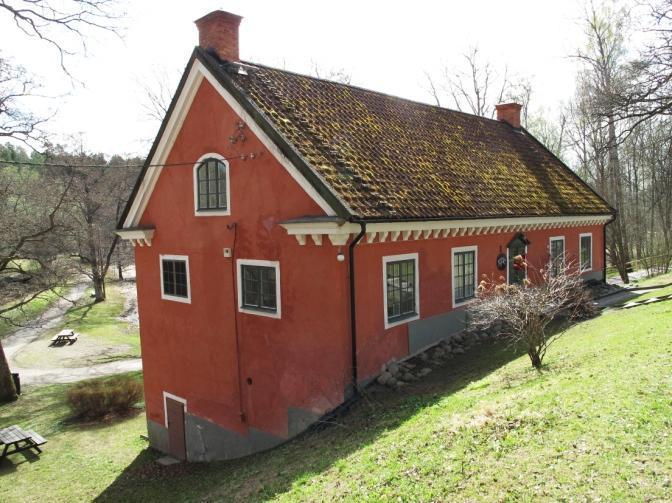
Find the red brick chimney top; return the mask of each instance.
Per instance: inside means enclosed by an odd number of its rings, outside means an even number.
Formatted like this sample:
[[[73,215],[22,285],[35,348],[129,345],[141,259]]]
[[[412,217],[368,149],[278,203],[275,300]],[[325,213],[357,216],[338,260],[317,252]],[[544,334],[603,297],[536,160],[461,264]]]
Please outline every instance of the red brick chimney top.
[[[239,27],[242,17],[231,13],[220,10],[216,10],[196,20],[195,23],[199,32],[199,46],[204,49],[208,50],[212,50],[218,55],[221,60],[234,61],[239,61]]]
[[[505,122],[509,124],[516,129],[520,129],[521,125],[521,113],[522,105],[515,103],[509,103],[505,104],[500,104],[496,105],[497,120]]]

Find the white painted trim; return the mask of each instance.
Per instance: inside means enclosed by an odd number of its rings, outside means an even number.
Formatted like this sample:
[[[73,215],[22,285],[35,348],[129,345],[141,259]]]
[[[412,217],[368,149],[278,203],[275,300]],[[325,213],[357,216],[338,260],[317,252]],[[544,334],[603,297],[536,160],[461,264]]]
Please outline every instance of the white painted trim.
[[[158,144],[153,156],[149,161],[151,165],[161,165],[166,161],[193,101],[195,95],[203,79],[203,74],[193,67],[186,79],[185,84]],[[125,228],[137,226],[147,205],[162,169],[160,166],[152,166],[147,169],[139,188],[134,198],[124,223]]]
[[[184,407],[184,412],[186,416],[187,410],[187,400],[174,394],[163,391],[164,418],[164,424],[166,428],[168,428],[167,407],[166,399],[169,398],[181,403],[183,403]]]
[[[610,215],[585,215],[581,216],[514,217],[508,218],[492,218],[469,220],[452,220],[434,221],[430,220],[406,222],[376,222],[367,224],[367,233],[372,235],[376,233],[390,235],[392,241],[403,240],[409,240],[413,236],[420,236],[429,231],[442,231],[441,237],[446,238],[452,236],[490,234],[501,228],[505,228],[522,232],[543,228],[557,228],[606,224],[613,217]],[[330,222],[293,222],[279,224],[287,231],[288,235],[295,236],[299,243],[305,243],[305,237],[309,235],[327,235],[333,245],[343,246],[351,236],[357,235],[360,230],[359,224],[342,221],[332,221]],[[372,240],[370,244],[374,245],[384,240]],[[363,244],[368,244],[368,240],[364,240]]]
[[[309,196],[327,215],[332,216],[336,214],[334,210],[282,152],[230,93],[226,91],[206,67],[199,60],[194,60],[192,67],[172,114],[160,139],[155,152],[150,161],[151,166],[164,164],[172,148],[197,91],[204,78],[211,84],[276,159]],[[124,228],[137,227],[162,170],[162,166],[155,166],[147,169],[124,223]]]
[[[451,291],[452,307],[455,308],[467,305],[477,300],[478,274],[478,246],[473,245],[471,246],[457,247],[451,248],[451,260],[450,264],[451,286]],[[472,250],[474,253],[474,298],[459,302],[456,302],[455,295],[455,282],[454,265],[455,253],[462,252],[467,252]]]
[[[549,253],[549,270],[553,259],[552,254],[552,250],[551,243],[554,241],[562,241],[563,245],[563,255],[562,253],[563,270],[566,266],[566,248],[565,235],[561,236],[555,236],[549,237],[548,251]]]
[[[160,263],[160,275],[161,299],[191,304],[191,289],[190,280],[189,257],[186,255],[159,255]],[[186,266],[187,286],[187,297],[183,297],[171,295],[164,292],[163,269],[163,260],[184,261]]]
[[[593,239],[592,232],[587,233],[583,233],[579,234],[579,256],[578,254],[579,261],[580,273],[589,272],[593,270]],[[584,237],[590,237],[590,267],[583,269],[581,261],[581,239]]]
[[[258,260],[250,259],[237,259],[237,279],[238,301],[238,311],[243,313],[279,319],[281,318],[281,289],[280,268],[279,261]],[[243,307],[242,271],[242,265],[262,266],[275,268],[276,280],[276,312],[266,311]]]
[[[385,330],[387,329],[419,319],[420,315],[419,263],[419,253],[415,253],[386,256],[382,256],[382,272],[384,319]],[[391,323],[388,320],[387,278],[387,263],[399,261],[413,259],[415,266],[415,310],[416,314]]]
[[[133,246],[139,245],[140,246],[152,246],[152,240],[155,230],[156,229],[132,229],[128,230],[119,230],[114,232],[122,239],[130,241]]]
[[[217,153],[207,153],[198,159],[193,168],[193,184],[194,206],[194,215],[198,217],[221,216],[226,216],[231,214],[231,210],[230,197],[231,193],[230,176],[230,167],[228,161],[221,155]],[[213,158],[218,160],[225,165],[226,179],[226,192],[227,200],[226,202],[227,210],[198,210],[198,194],[199,184],[197,171],[202,162],[209,158]]]

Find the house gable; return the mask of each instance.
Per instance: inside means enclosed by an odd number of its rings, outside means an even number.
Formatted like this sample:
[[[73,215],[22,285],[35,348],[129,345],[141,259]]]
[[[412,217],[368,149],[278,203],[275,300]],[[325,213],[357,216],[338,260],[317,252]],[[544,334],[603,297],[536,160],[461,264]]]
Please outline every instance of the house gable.
[[[259,121],[264,122],[260,114],[251,114],[230,91],[225,88],[221,81],[203,63],[203,56],[197,47],[189,62],[168,111],[120,220],[118,224],[119,230],[138,229],[144,212],[163,169],[174,166],[193,164],[193,160],[182,162],[167,163],[175,141],[181,130],[185,119],[191,108],[197,92],[204,82],[210,84],[262,143],[267,151],[276,159],[305,192],[327,216],[347,215],[348,211],[316,176],[305,176],[305,165],[302,173],[286,154],[288,144],[283,143],[281,137],[271,138],[267,133],[268,129],[258,125]]]

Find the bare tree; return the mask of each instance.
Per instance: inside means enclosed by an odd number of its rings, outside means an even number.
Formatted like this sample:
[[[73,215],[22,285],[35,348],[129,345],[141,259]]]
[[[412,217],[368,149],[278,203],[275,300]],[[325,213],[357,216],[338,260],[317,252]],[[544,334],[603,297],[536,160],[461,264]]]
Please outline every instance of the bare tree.
[[[577,268],[571,264],[567,264],[564,257],[559,257],[556,263],[533,271],[531,266],[526,263],[523,257],[516,257],[517,263],[528,270],[528,275],[536,278],[535,284],[527,280],[521,285],[507,285],[502,277],[499,282],[485,277],[478,286],[478,300],[469,307],[470,323],[476,328],[487,328],[500,320],[502,324],[500,336],[505,337],[515,345],[522,345],[527,352],[534,367],[539,369],[551,344],[564,333],[570,321],[584,317],[593,312],[590,296],[586,291]],[[553,323],[562,317],[566,323]]]
[[[350,73],[343,68],[331,69],[325,69],[319,66],[316,62],[312,62],[312,72],[314,76],[320,79],[333,81],[344,84],[351,84],[351,77]]]
[[[79,51],[86,51],[86,34],[90,29],[103,30],[112,33],[119,33],[117,23],[122,16],[116,13],[118,9],[118,3],[114,0],[0,0],[0,11],[10,16],[19,30],[28,36],[37,38],[45,42],[56,50],[61,67],[66,74],[70,75],[66,63],[66,57],[74,54]]]
[[[107,163],[101,154],[88,154],[81,148],[74,154],[69,153],[62,147],[54,147],[47,155],[48,162],[60,167],[60,176],[72,179],[72,185],[66,198],[68,223],[67,239],[72,255],[80,260],[81,272],[90,278],[93,282],[95,303],[106,299],[105,284],[107,273],[113,260],[118,237],[114,232],[119,213],[130,193],[130,187],[137,174],[137,167],[129,170],[120,158],[114,158],[114,164]]]
[[[507,101],[515,101],[523,104],[523,110],[522,119],[524,124],[527,117],[527,108],[531,95],[532,89],[529,82],[521,78],[512,78],[507,67],[495,68],[489,61],[483,61],[479,47],[472,47],[463,56],[463,64],[457,69],[447,66],[441,71],[441,75],[437,78],[425,71],[425,77],[427,84],[427,89],[434,102],[439,106],[444,102],[449,102],[458,110],[485,117],[494,117],[495,111],[495,105]]]
[[[607,246],[610,260],[617,268],[624,283],[629,283],[628,272],[631,264],[628,221],[622,214],[626,207],[623,171],[619,154],[619,133],[617,129],[617,110],[613,98],[629,85],[625,70],[625,53],[624,38],[628,23],[627,12],[603,6],[599,11],[591,4],[586,13],[583,23],[587,43],[584,49],[578,51],[575,56],[583,65],[579,78],[581,92],[577,109],[584,115],[582,125],[590,127],[592,136],[593,159],[596,164],[600,164],[599,175],[596,179],[598,191],[620,212],[617,218],[609,227]]]

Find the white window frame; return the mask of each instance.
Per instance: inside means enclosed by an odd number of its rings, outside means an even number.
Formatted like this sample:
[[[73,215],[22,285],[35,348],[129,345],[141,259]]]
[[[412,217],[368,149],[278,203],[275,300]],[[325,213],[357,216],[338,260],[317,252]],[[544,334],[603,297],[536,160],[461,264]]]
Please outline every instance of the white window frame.
[[[578,256],[579,260],[579,268],[581,273],[593,271],[593,241],[592,232],[588,233],[583,233],[579,234],[579,252]],[[590,267],[584,269],[581,260],[581,240],[585,237],[590,237]]]
[[[477,294],[478,280],[478,245],[471,245],[473,246],[457,247],[451,248],[451,260],[450,264],[451,284],[451,290],[452,306],[453,308],[465,306],[477,300],[478,296]],[[469,251],[474,251],[474,298],[471,298],[465,301],[456,302],[455,293],[455,276],[454,271],[455,253],[463,252],[467,252]],[[508,252],[507,254],[507,268],[508,266]]]
[[[164,418],[164,423],[166,428],[168,428],[167,405],[166,399],[169,398],[181,403],[184,405],[184,412],[186,417],[187,409],[187,400],[183,398],[168,392],[164,391],[163,392]]]
[[[191,304],[191,287],[190,280],[189,257],[186,255],[159,255],[160,265],[160,273],[161,299]],[[164,260],[184,261],[186,266],[187,286],[187,297],[176,296],[165,293],[164,288],[163,265]]]
[[[231,210],[230,197],[231,193],[230,178],[230,167],[228,162],[222,155],[215,153],[207,153],[200,157],[193,167],[193,181],[194,207],[194,214],[198,217],[221,216],[227,216],[231,214]],[[198,168],[204,160],[209,158],[213,158],[218,160],[224,164],[226,169],[226,186],[227,210],[199,210],[198,205],[198,177],[197,172]]]
[[[419,277],[419,253],[414,253],[385,256],[382,257],[382,273],[384,320],[385,330],[397,326],[419,319],[420,315],[420,300]],[[415,315],[404,318],[393,322],[389,322],[388,315],[387,280],[387,264],[391,262],[401,261],[414,259],[415,273]]]
[[[549,237],[548,251],[549,255],[549,261],[548,265],[549,269],[549,275],[550,273],[553,259],[552,252],[552,243],[555,241],[562,241],[563,245],[562,262],[563,270],[565,270],[567,265],[566,262],[566,252],[567,254],[565,236],[562,236],[555,236]]]
[[[238,311],[244,313],[272,318],[281,319],[281,282],[279,261],[260,260],[252,259],[237,259],[237,281],[238,303]],[[243,302],[243,292],[242,269],[243,265],[270,267],[275,268],[276,282],[276,312],[265,311],[244,307]]]

